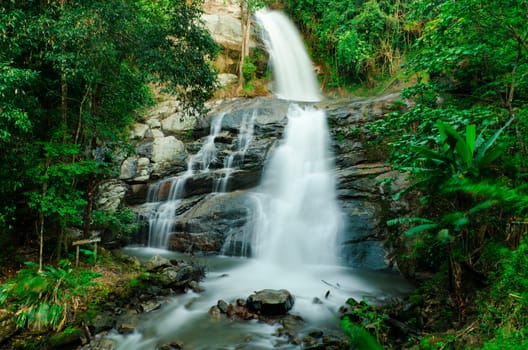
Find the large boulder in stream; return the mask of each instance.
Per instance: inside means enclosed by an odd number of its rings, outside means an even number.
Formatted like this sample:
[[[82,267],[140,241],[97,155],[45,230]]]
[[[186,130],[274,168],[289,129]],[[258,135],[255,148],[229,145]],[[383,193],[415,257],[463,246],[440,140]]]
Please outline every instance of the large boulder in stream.
[[[264,289],[251,294],[247,299],[247,307],[252,311],[266,315],[278,315],[287,313],[294,306],[294,299],[290,292],[284,289],[277,290],[269,289]]]
[[[183,261],[169,261],[168,259],[158,256],[153,256],[146,265],[146,268],[148,272],[154,273],[154,279],[159,282],[162,287],[167,288],[181,288],[188,287],[191,282],[200,279],[203,275],[203,268],[199,266],[195,266]]]

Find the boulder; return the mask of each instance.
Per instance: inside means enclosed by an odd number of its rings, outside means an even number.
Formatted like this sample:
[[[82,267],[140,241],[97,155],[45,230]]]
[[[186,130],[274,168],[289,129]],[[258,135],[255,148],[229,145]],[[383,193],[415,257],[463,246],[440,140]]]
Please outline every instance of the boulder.
[[[115,317],[112,313],[107,311],[102,311],[104,312],[100,312],[91,319],[87,320],[86,322],[89,329],[93,334],[97,334],[101,332],[110,330],[115,327],[116,324]]]
[[[192,276],[193,270],[191,266],[187,265],[180,266],[173,266],[165,267],[162,271],[158,273],[159,280],[163,287],[182,287],[188,284],[192,280]]]
[[[197,116],[182,112],[173,114],[166,118],[161,121],[162,129],[165,134],[183,134],[187,132],[192,132],[198,124]]]
[[[221,87],[229,86],[230,85],[235,84],[238,80],[238,76],[234,74],[230,73],[220,73],[222,74],[218,74],[218,80]],[[224,65],[227,65],[225,62]]]
[[[148,262],[147,261],[146,268],[148,272],[153,272],[158,271],[164,268],[173,266],[172,265],[172,263],[167,259],[158,255],[154,255]]]
[[[283,289],[279,290],[266,289],[258,291],[251,295],[247,299],[247,305],[250,310],[266,315],[278,315],[287,313],[294,306],[294,299],[289,291]]]
[[[169,249],[180,251],[188,251],[219,252],[222,248],[227,237],[231,242],[238,241],[247,241],[247,231],[245,226],[252,213],[253,200],[245,193],[241,191],[237,191],[223,194],[209,194],[199,201],[194,201],[189,210],[179,215],[174,235],[172,235],[169,241]],[[182,206],[193,198],[182,201]]]
[[[139,140],[144,138],[145,134],[149,127],[148,125],[140,123],[136,123],[135,125],[134,123],[131,133],[130,138],[134,140]]]
[[[141,157],[137,159],[136,175],[132,178],[134,182],[146,182],[149,178],[152,170],[150,167],[150,160],[145,157]]]
[[[242,37],[240,20],[234,14],[224,13],[218,14],[205,14],[201,17],[206,27],[209,31],[214,41],[218,43],[221,46],[230,50],[237,51],[241,51]]]
[[[179,159],[179,157],[185,150],[184,143],[172,136],[165,137],[161,137],[154,139],[152,146],[152,154],[151,158],[152,162],[157,163],[171,162]]]
[[[124,180],[131,179],[135,176],[137,169],[138,164],[137,163],[137,159],[134,157],[129,157],[125,159],[121,165],[119,179]]]
[[[98,209],[114,212],[118,210],[122,204],[124,200],[127,193],[128,188],[126,184],[122,181],[115,179],[107,180],[100,184],[97,190],[96,198],[95,202]]]

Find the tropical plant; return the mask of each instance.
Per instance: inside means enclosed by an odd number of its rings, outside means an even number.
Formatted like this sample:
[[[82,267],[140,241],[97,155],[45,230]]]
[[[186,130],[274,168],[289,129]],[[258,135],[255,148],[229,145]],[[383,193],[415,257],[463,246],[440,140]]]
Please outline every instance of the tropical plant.
[[[417,189],[428,194],[437,201],[441,198],[446,205],[441,214],[427,218],[401,218],[388,221],[388,226],[404,223],[411,227],[405,231],[408,238],[430,232],[438,239],[445,244],[451,280],[462,319],[465,319],[465,308],[461,288],[462,288],[461,261],[471,262],[475,251],[479,251],[485,242],[481,240],[469,239],[470,231],[469,226],[474,218],[478,217],[483,225],[481,218],[477,216],[481,211],[488,210],[497,205],[501,205],[504,209],[509,208],[512,213],[521,213],[528,208],[528,198],[521,192],[509,188],[504,184],[492,183],[484,177],[490,165],[505,153],[505,147],[499,142],[500,137],[513,121],[512,118],[485,141],[484,130],[477,136],[475,124],[466,125],[465,136],[448,124],[438,120],[436,124],[439,136],[439,145],[433,149],[422,146],[410,146],[416,157],[416,161],[420,166],[402,168],[410,172],[415,180],[411,186],[403,191]]]
[[[0,306],[7,307],[16,312],[17,326],[41,331],[51,329],[59,332],[64,328],[71,314],[75,309],[78,299],[89,294],[89,287],[94,285],[93,279],[100,275],[88,270],[78,270],[74,271],[66,260],[62,260],[58,268],[47,266],[40,270],[35,263],[26,263],[27,268],[19,270],[18,275],[0,287]]]

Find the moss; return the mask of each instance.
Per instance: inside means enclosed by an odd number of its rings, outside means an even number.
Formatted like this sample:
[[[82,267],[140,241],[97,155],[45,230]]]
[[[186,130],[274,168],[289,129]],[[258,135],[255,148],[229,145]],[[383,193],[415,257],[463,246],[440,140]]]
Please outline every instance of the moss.
[[[76,327],[66,327],[62,332],[54,334],[49,338],[48,343],[53,347],[62,347],[66,345],[72,345],[75,343],[80,343],[81,339],[84,335],[83,329]]]

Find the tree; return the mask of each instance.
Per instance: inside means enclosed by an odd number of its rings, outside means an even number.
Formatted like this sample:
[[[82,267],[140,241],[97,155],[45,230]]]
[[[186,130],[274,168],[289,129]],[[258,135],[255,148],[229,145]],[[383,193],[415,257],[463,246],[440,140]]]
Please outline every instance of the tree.
[[[24,217],[34,217],[42,248],[46,234],[58,242],[57,249],[59,256],[64,228],[73,225],[83,228],[85,234],[89,233],[96,185],[99,181],[115,174],[114,153],[126,150],[123,146],[130,126],[141,109],[153,101],[148,83],[157,82],[167,91],[177,96],[188,110],[200,111],[215,87],[215,76],[208,60],[216,55],[217,47],[198,18],[201,13],[200,1],[173,0],[147,1],[102,0],[94,1],[77,0],[45,1],[27,1],[5,2],[0,11],[0,149],[10,151],[0,153],[0,166],[6,175],[0,184],[0,194],[6,194],[6,208],[0,208],[0,228],[16,228],[16,221]],[[29,215],[19,206],[14,211],[14,203],[23,201],[24,195],[34,216]]]
[[[500,100],[501,104],[512,114],[516,98],[522,104],[528,97],[528,86],[526,82],[528,74],[528,23],[525,18],[528,7],[528,1],[498,1],[472,0],[463,2],[455,1],[446,1],[441,5],[438,16],[426,26],[424,35],[419,42],[420,51],[411,63],[414,70],[422,70],[430,74],[434,81],[443,91],[462,96],[469,96],[485,101]]]
[[[250,51],[251,27],[251,17],[253,13],[262,8],[270,1],[268,0],[239,0],[240,10],[241,31],[242,35],[241,50],[241,54],[239,64],[239,72],[238,77],[239,83],[238,90],[241,91],[245,83],[244,68],[247,63],[249,59]]]
[[[528,25],[525,19],[528,7],[528,1],[494,1],[473,0],[442,2],[425,27],[409,66],[412,71],[426,78],[402,92],[402,97],[415,99],[416,105],[405,113],[396,112],[371,125],[372,129],[386,136],[392,148],[391,161],[394,167],[409,172],[412,184],[408,191],[417,190],[414,194],[420,196],[421,207],[416,210],[418,216],[391,220],[390,224],[405,223],[404,234],[399,237],[423,244],[415,252],[435,257],[445,257],[451,289],[457,303],[461,322],[465,319],[464,276],[474,271],[483,251],[494,242],[504,243],[508,239],[505,230],[509,216],[526,216],[528,207],[526,191],[526,151],[527,99],[526,80],[528,57],[526,49]],[[430,268],[439,269],[439,264]]]

